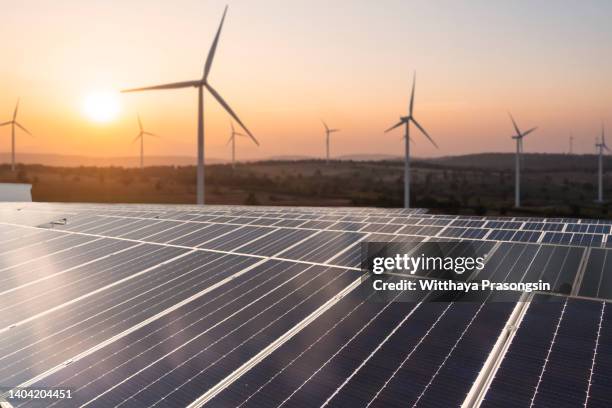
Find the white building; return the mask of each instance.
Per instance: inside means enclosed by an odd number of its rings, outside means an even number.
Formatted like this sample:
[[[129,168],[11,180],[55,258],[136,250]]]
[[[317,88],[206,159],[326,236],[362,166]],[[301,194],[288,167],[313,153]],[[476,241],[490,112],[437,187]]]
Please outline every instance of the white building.
[[[31,184],[19,183],[0,183],[0,202],[32,202],[31,188],[32,188]]]

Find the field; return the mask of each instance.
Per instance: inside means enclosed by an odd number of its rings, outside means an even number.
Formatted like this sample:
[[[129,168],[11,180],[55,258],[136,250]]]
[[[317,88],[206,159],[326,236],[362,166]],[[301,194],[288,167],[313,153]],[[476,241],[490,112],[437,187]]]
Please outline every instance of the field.
[[[522,186],[524,210],[512,209],[514,193],[514,157],[510,154],[489,154],[413,161],[412,196],[414,206],[430,208],[435,212],[486,215],[572,216],[610,218],[608,205],[595,204],[596,190],[596,160],[594,156],[581,156],[525,154],[523,164]],[[264,161],[238,164],[235,169],[226,164],[213,164],[206,167],[206,202],[212,204],[224,204],[401,207],[403,194],[403,161],[333,161],[329,166],[318,160],[296,161]],[[144,169],[113,167],[56,167],[37,165],[20,165],[14,174],[7,165],[0,165],[0,182],[28,182],[33,184],[33,200],[38,201],[60,202],[195,203],[195,166],[166,166],[148,167]],[[608,175],[604,177],[605,195],[612,198],[612,178]],[[612,169],[612,161],[608,157],[605,166]]]

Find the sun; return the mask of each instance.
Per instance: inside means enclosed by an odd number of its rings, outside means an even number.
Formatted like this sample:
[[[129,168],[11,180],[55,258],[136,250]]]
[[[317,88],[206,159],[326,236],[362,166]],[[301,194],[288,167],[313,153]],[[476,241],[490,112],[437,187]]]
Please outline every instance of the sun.
[[[118,93],[110,91],[95,91],[86,96],[83,101],[83,113],[92,121],[100,123],[107,123],[113,121],[118,117],[121,107],[120,99]]]

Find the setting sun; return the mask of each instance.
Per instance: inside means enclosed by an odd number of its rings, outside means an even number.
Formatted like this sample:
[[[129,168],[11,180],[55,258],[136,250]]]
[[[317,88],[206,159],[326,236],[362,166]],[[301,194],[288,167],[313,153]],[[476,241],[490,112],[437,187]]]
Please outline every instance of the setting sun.
[[[99,123],[106,123],[116,119],[119,113],[121,105],[118,93],[107,91],[98,91],[90,93],[86,96],[83,102],[83,113],[90,119]]]

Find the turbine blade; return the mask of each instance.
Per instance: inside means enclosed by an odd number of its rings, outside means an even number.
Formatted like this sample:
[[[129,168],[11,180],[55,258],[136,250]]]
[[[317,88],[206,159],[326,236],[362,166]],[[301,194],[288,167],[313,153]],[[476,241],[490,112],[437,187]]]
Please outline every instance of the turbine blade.
[[[27,129],[17,122],[14,122],[14,124],[26,133],[31,136],[32,136],[31,132],[27,130]]]
[[[249,136],[242,133],[236,132],[232,133],[236,136],[247,137]]]
[[[521,135],[521,139],[537,129],[537,127],[533,127],[535,128],[532,128],[528,130]]]
[[[141,115],[137,114],[137,118],[139,126],[140,131],[142,132],[143,130],[143,128],[140,116]]]
[[[228,146],[233,139],[234,136],[232,134],[228,140],[225,146]]]
[[[0,126],[3,126],[12,124],[12,121],[10,121],[6,122],[0,123]]]
[[[329,128],[327,124],[322,120],[321,121],[325,128],[326,132],[329,132]]]
[[[128,89],[120,91],[123,93],[153,90],[178,89],[181,88],[193,87],[197,87],[201,85],[201,81],[185,81],[183,82],[179,82],[160,85],[145,87]]]
[[[339,129],[330,129],[329,132],[331,133],[338,132],[341,130]]]
[[[216,34],[210,49],[205,63],[202,81],[206,82],[208,76],[213,62],[217,47],[220,35],[224,22],[228,8],[227,5],[224,10],[223,15]]]
[[[520,137],[521,133],[511,113],[508,113],[510,117],[513,124],[515,130],[517,134],[518,137],[519,135]]]
[[[151,133],[152,132],[143,131],[142,134],[144,135],[153,136],[153,137],[162,138],[159,135]]]
[[[15,121],[17,116],[18,111],[20,102],[20,98],[18,98],[14,111],[13,117],[13,121]]]
[[[413,75],[413,83],[410,101],[409,110],[409,116],[412,116],[414,103],[415,88],[416,74],[416,70]]]
[[[213,96],[223,107],[244,130],[254,142],[255,144],[259,146],[259,142],[257,140],[243,123],[238,117],[237,115],[231,108],[223,99],[218,92],[207,83],[203,84],[206,88]]]
[[[435,147],[439,149],[439,147],[431,137],[425,130],[415,119],[411,117],[410,119],[415,125],[429,140]]]
[[[386,130],[385,129],[385,133],[386,133],[404,124],[405,122],[402,120],[399,121],[399,122]]]
[[[142,137],[142,134],[140,134],[134,138],[132,142],[132,144],[134,143]]]
[[[234,125],[233,127],[233,122],[230,118],[230,123],[232,135],[233,134],[237,133],[235,131]]]

